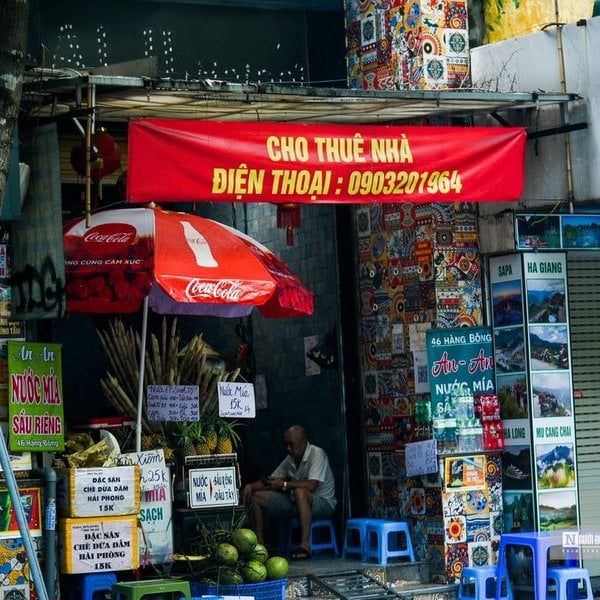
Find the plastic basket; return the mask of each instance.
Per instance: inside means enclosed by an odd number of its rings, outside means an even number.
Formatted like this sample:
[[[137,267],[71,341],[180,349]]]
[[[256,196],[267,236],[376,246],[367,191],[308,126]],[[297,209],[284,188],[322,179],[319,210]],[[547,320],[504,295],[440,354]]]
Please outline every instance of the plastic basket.
[[[210,585],[191,582],[191,594],[195,598],[205,595],[236,596],[254,596],[255,600],[285,600],[285,596],[286,578],[254,584],[226,585]]]

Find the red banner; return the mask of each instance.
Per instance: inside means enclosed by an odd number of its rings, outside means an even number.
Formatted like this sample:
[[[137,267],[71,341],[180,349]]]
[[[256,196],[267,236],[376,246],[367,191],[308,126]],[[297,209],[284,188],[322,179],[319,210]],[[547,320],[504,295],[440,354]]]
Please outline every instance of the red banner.
[[[522,192],[526,134],[524,128],[428,126],[370,126],[143,119],[130,122],[128,148],[128,197],[133,203],[199,201],[297,203],[337,203],[458,201],[481,202],[518,200]]]

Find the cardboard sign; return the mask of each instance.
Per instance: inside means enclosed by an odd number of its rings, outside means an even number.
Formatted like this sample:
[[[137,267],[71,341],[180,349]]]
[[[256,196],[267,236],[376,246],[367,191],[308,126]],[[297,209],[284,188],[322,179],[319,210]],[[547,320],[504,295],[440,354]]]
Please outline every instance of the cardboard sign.
[[[436,440],[433,439],[406,444],[405,449],[406,473],[409,477],[438,472],[437,449]]]
[[[93,518],[59,519],[59,528],[60,558],[61,572],[69,574],[78,573],[105,572],[137,569],[139,565],[138,537],[137,526],[137,516]]]
[[[219,416],[226,418],[255,418],[256,414],[254,387],[252,383],[238,382],[218,382]]]
[[[140,511],[140,470],[138,466],[122,466],[118,467],[70,469],[59,471],[57,490],[58,507],[62,515],[74,517],[112,516],[136,514]]]
[[[238,496],[236,468],[232,466],[228,467],[193,469],[189,469],[189,502],[190,508],[200,508],[220,506],[236,506],[238,503]]]
[[[149,385],[147,388],[147,404],[148,418],[150,422],[171,421],[199,421],[199,387],[190,385]]]

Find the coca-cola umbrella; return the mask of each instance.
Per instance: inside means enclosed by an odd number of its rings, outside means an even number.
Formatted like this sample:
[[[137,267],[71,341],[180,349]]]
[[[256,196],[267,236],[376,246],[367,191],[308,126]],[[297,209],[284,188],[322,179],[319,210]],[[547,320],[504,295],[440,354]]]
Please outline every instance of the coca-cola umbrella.
[[[127,208],[103,211],[93,214],[87,223],[85,217],[65,224],[64,241],[67,311],[72,312],[101,313],[131,313],[143,306],[136,443],[137,451],[140,447],[144,362],[148,305],[158,314],[203,315],[223,317],[247,317],[256,307],[265,317],[290,317],[313,314],[313,295],[280,259],[265,246],[236,229],[209,219],[182,212],[166,211],[159,208]]]

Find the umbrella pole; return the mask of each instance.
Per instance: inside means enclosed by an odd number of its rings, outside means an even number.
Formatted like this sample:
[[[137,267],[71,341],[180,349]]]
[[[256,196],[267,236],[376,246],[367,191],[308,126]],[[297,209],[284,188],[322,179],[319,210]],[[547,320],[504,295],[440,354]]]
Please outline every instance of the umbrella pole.
[[[145,355],[147,331],[148,311],[148,296],[144,297],[143,307],[142,330],[141,339],[139,365],[138,390],[137,415],[136,420],[136,452],[141,452],[142,419],[143,403],[144,376],[145,372]]]

